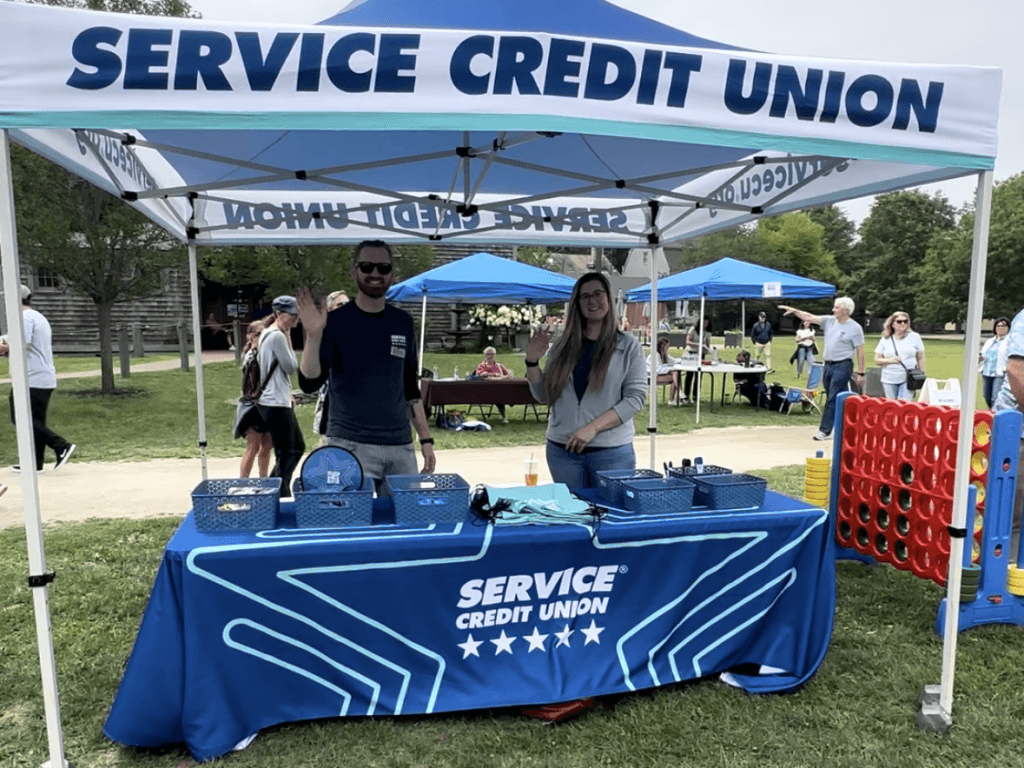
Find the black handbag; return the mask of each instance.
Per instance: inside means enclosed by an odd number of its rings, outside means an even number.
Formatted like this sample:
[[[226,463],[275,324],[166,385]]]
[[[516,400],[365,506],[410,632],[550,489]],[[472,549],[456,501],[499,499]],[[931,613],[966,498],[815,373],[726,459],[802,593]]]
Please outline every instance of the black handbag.
[[[909,369],[899,359],[899,362],[906,372],[906,386],[909,391],[918,391],[923,387],[927,377],[925,372],[917,365]],[[899,353],[895,343],[895,339],[890,336],[897,358],[899,358]]]

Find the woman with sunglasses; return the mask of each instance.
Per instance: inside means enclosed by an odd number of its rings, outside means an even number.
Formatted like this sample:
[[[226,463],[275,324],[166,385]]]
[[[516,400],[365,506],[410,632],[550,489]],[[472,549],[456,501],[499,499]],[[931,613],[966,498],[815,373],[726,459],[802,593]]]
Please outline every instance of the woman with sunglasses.
[[[531,336],[526,352],[527,376],[533,396],[539,402],[549,404],[546,456],[552,479],[572,489],[594,487],[596,470],[635,469],[633,416],[643,407],[646,397],[646,372],[644,356],[637,339],[617,328],[608,279],[600,273],[588,273],[577,281],[570,299],[563,332],[552,348],[543,372],[538,362],[548,351],[550,336],[548,326],[540,326]]]
[[[913,393],[907,387],[908,370],[917,367],[925,369],[924,345],[920,335],[910,329],[910,319],[908,313],[896,311],[885,322],[881,338],[875,350],[875,362],[882,367],[881,381],[886,397],[890,399],[913,400]]]
[[[988,339],[982,347],[979,359],[983,384],[983,396],[988,408],[992,408],[995,399],[1002,387],[1007,361],[1007,339],[1010,327],[1010,320],[1006,317],[1001,317],[995,320],[993,328],[993,336]]]

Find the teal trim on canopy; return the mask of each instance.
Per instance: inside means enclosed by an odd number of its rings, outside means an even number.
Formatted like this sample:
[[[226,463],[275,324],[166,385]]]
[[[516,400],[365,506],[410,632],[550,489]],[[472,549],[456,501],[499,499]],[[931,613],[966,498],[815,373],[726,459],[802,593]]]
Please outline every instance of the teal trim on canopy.
[[[976,170],[994,169],[994,157],[913,148],[743,132],[688,126],[676,126],[543,115],[468,114],[464,113],[300,112],[268,112],[250,113],[162,110],[138,111],[32,112],[0,115],[0,128],[67,128],[100,129],[112,126],[130,126],[143,132],[148,129],[353,130],[404,131],[435,130],[556,131],[742,148],[814,154],[840,158],[865,159],[925,166],[955,167]]]

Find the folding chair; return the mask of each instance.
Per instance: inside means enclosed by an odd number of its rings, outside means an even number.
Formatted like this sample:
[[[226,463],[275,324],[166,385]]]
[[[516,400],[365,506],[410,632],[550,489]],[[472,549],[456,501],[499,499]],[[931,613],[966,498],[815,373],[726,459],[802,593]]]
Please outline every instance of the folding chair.
[[[672,373],[667,374],[658,374],[656,377],[656,385],[661,387],[661,401],[667,403],[666,388],[671,386],[672,382]]]
[[[787,387],[783,401],[780,405],[780,413],[784,407],[789,415],[794,404],[800,403],[804,411],[809,413],[812,409],[820,414],[820,409],[816,401],[823,377],[824,363],[814,363],[810,367],[805,387]]]

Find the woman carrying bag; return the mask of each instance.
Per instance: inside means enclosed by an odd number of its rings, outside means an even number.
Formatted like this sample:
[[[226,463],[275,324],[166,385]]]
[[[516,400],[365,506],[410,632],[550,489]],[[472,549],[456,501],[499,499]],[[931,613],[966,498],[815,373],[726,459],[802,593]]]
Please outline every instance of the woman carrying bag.
[[[880,340],[875,350],[875,362],[882,367],[881,382],[887,399],[913,400],[913,391],[920,389],[924,382],[925,355],[923,342],[919,334],[910,329],[910,317],[904,312],[895,312],[886,320]]]

